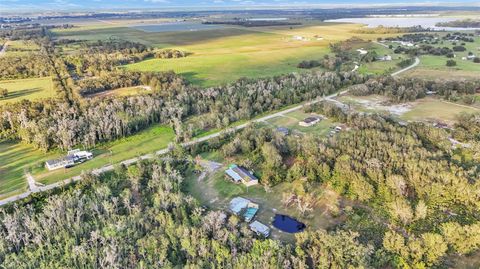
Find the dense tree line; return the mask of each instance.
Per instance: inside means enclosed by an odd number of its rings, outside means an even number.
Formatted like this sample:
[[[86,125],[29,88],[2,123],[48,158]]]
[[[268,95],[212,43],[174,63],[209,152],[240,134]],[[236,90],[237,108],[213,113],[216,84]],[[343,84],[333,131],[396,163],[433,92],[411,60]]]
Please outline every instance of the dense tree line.
[[[348,232],[328,233],[324,231],[317,231],[297,237],[299,248],[275,240],[257,238],[239,218],[222,211],[205,211],[196,200],[182,192],[185,171],[190,169],[187,161],[156,161],[152,163],[141,163],[127,168],[119,167],[116,172],[99,179],[85,174],[83,182],[59,194],[41,197],[23,206],[0,210],[0,267],[5,268],[203,268],[345,268],[345,266],[368,267],[369,263],[370,247],[361,245],[355,238],[355,234]],[[182,157],[176,153],[174,159]]]
[[[430,92],[443,97],[446,99],[455,99],[461,96],[475,94],[478,89],[480,89],[480,80],[429,80],[414,78],[396,78],[388,76],[381,76],[383,77],[372,78],[365,83],[360,85],[356,85],[352,87],[350,93],[356,95],[365,95],[376,94],[388,96],[391,102],[401,102],[412,101],[426,96]]]
[[[105,73],[97,77],[81,79],[76,83],[77,91],[82,95],[86,95],[104,91],[126,87],[139,86],[147,86],[157,91],[168,90],[173,87],[180,87],[185,84],[182,78],[171,72],[156,73],[142,72],[136,72],[122,71],[118,71]]]
[[[30,54],[22,56],[3,56],[0,62],[0,79],[18,79],[49,76],[51,73],[51,69],[49,64],[45,60],[45,58],[38,54]]]
[[[332,93],[344,87],[364,82],[366,78],[360,74],[350,73],[313,72],[302,74],[293,74],[258,80],[241,80],[232,84],[200,90],[193,87],[180,85],[163,91],[155,91],[147,95],[125,97],[109,99],[91,99],[74,105],[54,100],[38,102],[25,102],[7,105],[0,108],[0,134],[2,138],[17,138],[43,149],[49,149],[58,146],[64,150],[78,145],[95,146],[98,142],[113,140],[136,132],[154,123],[172,123],[179,139],[188,138],[190,134],[185,131],[179,122],[186,117],[196,115],[214,115],[222,127],[232,122],[253,117],[258,114]],[[178,81],[173,79],[172,84]]]
[[[465,19],[463,20],[458,20],[446,22],[440,22],[436,24],[436,26],[443,27],[450,27],[469,28],[479,28],[480,26],[480,20]]]
[[[156,58],[164,59],[181,58],[186,57],[191,54],[185,51],[174,49],[162,49],[164,50],[159,50],[154,52],[154,54]]]
[[[421,123],[404,126],[385,116],[352,113],[330,103],[323,102],[313,105],[307,110],[325,115],[333,120],[345,123],[350,129],[329,139],[313,136],[298,138],[283,135],[268,129],[248,128],[241,133],[226,140],[220,151],[227,157],[235,156],[241,165],[261,172],[261,184],[274,185],[284,181],[303,180],[327,185],[342,195],[368,207],[370,213],[362,215],[362,219],[377,219],[376,224],[348,227],[359,230],[361,241],[364,245],[372,244],[377,250],[373,258],[375,264],[392,265],[399,268],[406,266],[422,268],[440,266],[450,254],[464,255],[480,250],[480,180],[480,159],[478,155],[480,140],[477,134],[480,128],[479,114],[459,118],[457,134]],[[470,146],[462,149],[454,148],[449,140],[450,136],[468,142]],[[460,161],[469,157],[470,161]]]

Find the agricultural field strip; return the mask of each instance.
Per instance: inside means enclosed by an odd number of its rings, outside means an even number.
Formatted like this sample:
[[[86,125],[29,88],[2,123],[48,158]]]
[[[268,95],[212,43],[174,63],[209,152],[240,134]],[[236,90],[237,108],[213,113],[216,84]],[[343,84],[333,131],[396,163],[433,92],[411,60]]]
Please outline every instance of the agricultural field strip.
[[[305,106],[323,101],[324,100],[332,100],[333,97],[347,93],[348,89],[325,97],[316,99],[294,107],[284,110],[256,119],[248,121],[240,125],[226,129],[226,131],[231,130],[235,131],[243,129],[252,123],[263,122],[301,109]],[[38,192],[43,192],[67,185],[73,182],[77,182],[83,178],[80,176],[75,176],[58,182],[43,186],[37,186],[34,190],[30,190],[24,193],[1,200],[0,201],[0,207],[8,204],[28,197],[30,194]],[[206,141],[219,136],[224,132],[220,131],[215,133],[187,142],[181,144],[181,146],[186,147]],[[140,157],[129,159],[119,163],[128,166],[133,164],[141,160],[150,159],[154,158],[154,154],[147,154]],[[115,166],[113,165],[108,165],[91,171],[92,173],[97,175],[114,170]],[[416,66],[417,62],[408,67],[392,74],[393,77]],[[169,148],[165,148],[156,152],[155,155],[163,155],[169,152]],[[33,177],[29,180],[33,179]]]

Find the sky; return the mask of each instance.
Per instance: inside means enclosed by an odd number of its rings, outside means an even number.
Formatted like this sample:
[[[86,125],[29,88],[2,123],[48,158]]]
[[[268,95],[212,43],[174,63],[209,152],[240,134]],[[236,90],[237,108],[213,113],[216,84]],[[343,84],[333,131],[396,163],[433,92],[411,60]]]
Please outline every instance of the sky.
[[[26,11],[35,11],[46,10],[53,11],[76,10],[94,10],[98,11],[112,9],[150,9],[157,9],[177,7],[195,8],[210,7],[259,7],[266,6],[271,7],[280,6],[299,7],[304,6],[317,5],[326,7],[334,5],[350,5],[354,6],[363,5],[368,6],[374,4],[378,5],[401,4],[405,5],[426,4],[444,3],[475,5],[479,6],[479,1],[465,0],[421,0],[417,1],[399,0],[369,0],[365,1],[351,0],[299,0],[295,1],[283,0],[0,0],[0,16],[3,11],[19,10]]]

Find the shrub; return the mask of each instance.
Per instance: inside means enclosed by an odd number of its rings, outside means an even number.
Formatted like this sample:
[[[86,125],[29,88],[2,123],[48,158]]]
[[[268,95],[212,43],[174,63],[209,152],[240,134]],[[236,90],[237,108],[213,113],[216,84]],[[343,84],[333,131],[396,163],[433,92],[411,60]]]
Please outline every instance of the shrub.
[[[451,66],[456,66],[456,61],[452,60],[448,60],[446,63],[446,66],[453,67]]]

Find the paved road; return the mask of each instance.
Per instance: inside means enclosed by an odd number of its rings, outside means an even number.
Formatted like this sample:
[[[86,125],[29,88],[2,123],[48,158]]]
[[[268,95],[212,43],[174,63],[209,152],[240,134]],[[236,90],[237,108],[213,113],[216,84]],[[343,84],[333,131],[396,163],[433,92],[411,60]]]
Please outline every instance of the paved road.
[[[373,41],[373,43],[377,44],[384,47],[389,48],[389,46],[383,43],[377,41]]]
[[[420,63],[420,59],[417,57],[415,57],[415,62],[411,65],[405,68],[391,74],[392,76],[396,76],[411,69],[415,67]]]

